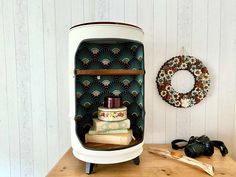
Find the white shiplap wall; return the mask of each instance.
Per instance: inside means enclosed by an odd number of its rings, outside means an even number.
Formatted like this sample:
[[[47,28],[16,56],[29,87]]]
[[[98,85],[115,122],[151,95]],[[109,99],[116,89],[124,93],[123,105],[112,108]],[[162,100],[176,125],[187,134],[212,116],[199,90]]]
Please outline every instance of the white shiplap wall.
[[[236,1],[232,0],[225,1],[221,0],[107,0],[70,0],[66,1],[60,0],[0,0],[0,123],[0,177],[44,177],[50,169],[70,146],[69,122],[68,117],[68,89],[67,80],[68,32],[70,27],[79,23],[95,21],[114,21],[131,23],[144,29],[145,36],[146,94],[146,121],[145,142],[150,143],[168,143],[175,138],[187,138],[191,135],[199,135],[206,134],[212,138],[224,140],[229,148],[232,155],[236,158],[236,99],[236,10]],[[183,45],[189,54],[201,59],[208,67],[212,80],[210,91],[206,99],[196,106],[186,109],[176,109],[162,101],[156,89],[155,78],[160,66],[168,59],[178,54]],[[183,80],[179,79],[177,85],[184,84]]]

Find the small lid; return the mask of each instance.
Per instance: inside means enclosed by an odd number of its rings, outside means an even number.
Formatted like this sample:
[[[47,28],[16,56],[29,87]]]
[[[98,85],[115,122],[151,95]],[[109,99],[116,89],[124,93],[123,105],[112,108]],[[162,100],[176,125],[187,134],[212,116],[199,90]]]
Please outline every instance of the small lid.
[[[102,107],[98,107],[98,111],[102,111],[111,112],[118,111],[116,112],[121,111],[126,111],[127,109],[127,107],[123,106],[119,108],[110,108]]]

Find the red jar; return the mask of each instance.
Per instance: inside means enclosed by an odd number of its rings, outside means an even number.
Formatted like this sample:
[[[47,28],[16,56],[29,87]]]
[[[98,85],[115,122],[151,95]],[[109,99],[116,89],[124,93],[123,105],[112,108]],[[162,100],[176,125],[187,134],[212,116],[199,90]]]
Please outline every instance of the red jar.
[[[121,97],[112,96],[108,96],[104,98],[104,107],[109,108],[118,108],[122,107],[122,101]]]

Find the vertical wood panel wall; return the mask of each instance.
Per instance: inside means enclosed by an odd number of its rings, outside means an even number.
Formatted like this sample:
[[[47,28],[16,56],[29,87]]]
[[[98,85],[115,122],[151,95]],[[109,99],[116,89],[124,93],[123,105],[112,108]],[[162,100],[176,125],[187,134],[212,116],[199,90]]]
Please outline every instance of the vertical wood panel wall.
[[[236,60],[236,1],[232,0],[225,1],[221,0],[99,0],[41,0],[37,1],[31,0],[0,0],[0,117],[0,177],[44,177],[47,173],[70,146],[70,121],[68,117],[68,87],[67,83],[68,43],[68,33],[71,26],[81,23],[95,21],[114,21],[131,23],[144,29],[145,61],[146,73],[145,100],[146,104],[145,143],[167,143],[176,138],[183,138],[187,139],[192,135],[198,135],[206,134],[212,138],[224,140],[230,150],[231,155],[236,158]],[[211,75],[211,86],[207,98],[195,106],[187,109],[177,109],[169,105],[162,100],[157,91],[155,81],[158,70],[167,59],[179,54],[182,46],[186,49],[187,53],[201,59],[208,68]],[[177,79],[177,85],[185,84],[183,79]]]

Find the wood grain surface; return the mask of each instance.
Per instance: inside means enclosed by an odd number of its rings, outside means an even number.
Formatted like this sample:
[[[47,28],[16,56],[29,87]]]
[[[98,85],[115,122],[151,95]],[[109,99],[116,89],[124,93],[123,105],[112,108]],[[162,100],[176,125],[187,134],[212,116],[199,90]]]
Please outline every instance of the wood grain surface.
[[[170,150],[171,149],[170,145],[163,145],[146,144],[144,147],[144,151],[140,157],[140,163],[138,166],[133,164],[131,160],[123,163],[104,165],[102,164],[96,165],[94,171],[90,176],[97,177],[138,177],[164,177],[168,176],[173,177],[180,177],[184,176],[193,177],[209,177],[209,175],[197,168],[169,159],[149,153],[147,150],[149,147],[162,148]],[[89,176],[85,172],[85,163],[77,159],[72,155],[71,148],[50,172],[46,177],[78,177],[76,176],[85,177]],[[213,165],[215,170],[215,177],[231,177],[235,176],[236,172],[236,162],[232,160],[229,156],[222,157],[219,151],[217,149],[212,157],[203,157],[197,158],[197,160]]]
[[[143,70],[136,70],[120,69],[109,69],[103,70],[105,69],[89,70],[81,70],[77,69],[76,72],[77,75],[136,75],[143,74],[146,72]]]

